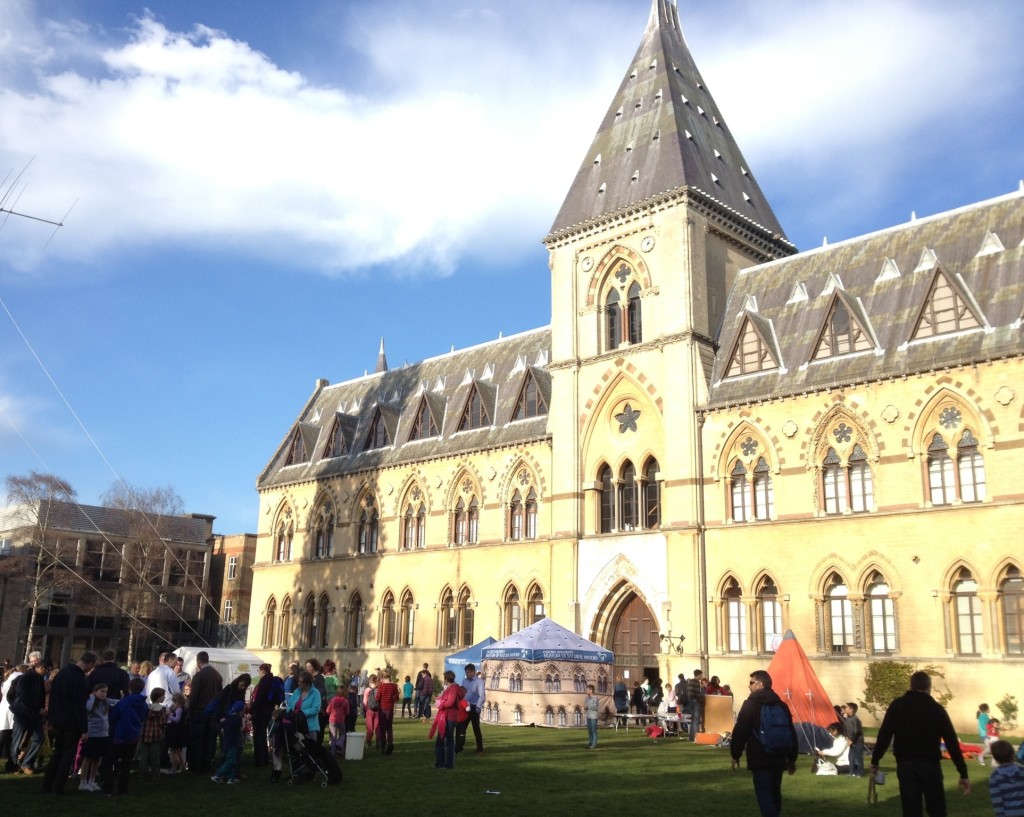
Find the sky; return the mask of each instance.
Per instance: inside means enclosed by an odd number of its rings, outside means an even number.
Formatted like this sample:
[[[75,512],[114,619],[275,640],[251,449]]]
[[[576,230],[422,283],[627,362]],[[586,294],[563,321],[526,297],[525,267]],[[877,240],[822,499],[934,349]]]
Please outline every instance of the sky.
[[[550,285],[544,239],[639,43],[651,0],[414,0],[188,1],[0,0],[0,198],[7,209],[64,224],[60,228],[19,216],[0,219],[0,477],[36,470],[60,474],[91,505],[117,480],[142,488],[172,487],[190,512],[214,515],[216,533],[257,531],[256,479],[292,426],[319,377],[338,383],[373,371],[382,337],[391,368],[550,324]],[[1017,0],[815,0],[679,0],[684,34],[711,93],[790,240],[807,249],[1015,191],[1024,175],[1024,3]]]

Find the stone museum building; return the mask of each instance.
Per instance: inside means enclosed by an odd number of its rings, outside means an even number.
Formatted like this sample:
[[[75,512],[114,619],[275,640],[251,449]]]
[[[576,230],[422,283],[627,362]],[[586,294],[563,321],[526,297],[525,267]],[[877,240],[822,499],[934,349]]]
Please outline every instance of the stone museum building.
[[[766,666],[786,629],[793,629],[833,701],[861,699],[867,662],[887,659],[943,667],[957,725],[973,724],[976,703],[1014,692],[1024,665],[1024,549],[1015,537],[1024,526],[1024,341],[1024,190],[801,253],[787,239],[689,52],[673,2],[654,0],[646,30],[547,235],[551,288],[551,325],[392,369],[381,351],[375,373],[339,384],[318,379],[258,477],[260,507],[247,645],[282,668],[290,657],[333,657],[341,668],[381,667],[386,659],[406,673],[487,637],[503,638],[545,617],[615,653],[614,673],[670,679],[699,667],[742,690],[749,671]]]

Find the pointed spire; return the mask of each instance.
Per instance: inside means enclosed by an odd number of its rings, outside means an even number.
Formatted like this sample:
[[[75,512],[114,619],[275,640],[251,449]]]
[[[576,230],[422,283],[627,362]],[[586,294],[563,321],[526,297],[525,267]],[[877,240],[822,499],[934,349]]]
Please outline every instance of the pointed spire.
[[[683,188],[697,189],[746,219],[783,238],[783,232],[704,83],[685,42],[674,0],[653,0],[647,27],[635,56],[603,120],[552,227],[552,234],[644,201],[665,192]]]
[[[384,345],[384,339],[382,335],[381,339],[379,351],[375,369],[375,373],[387,372],[388,368]]]

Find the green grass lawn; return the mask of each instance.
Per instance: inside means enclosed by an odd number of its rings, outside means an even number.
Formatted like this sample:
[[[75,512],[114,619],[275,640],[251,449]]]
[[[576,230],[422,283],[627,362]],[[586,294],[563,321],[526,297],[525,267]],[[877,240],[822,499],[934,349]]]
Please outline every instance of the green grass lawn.
[[[414,808],[447,814],[546,815],[569,809],[571,817],[656,813],[729,817],[749,817],[758,813],[748,772],[731,772],[728,751],[667,738],[653,743],[638,728],[625,732],[602,727],[597,751],[586,750],[586,729],[569,730],[484,725],[485,754],[457,757],[455,771],[433,770],[433,742],[427,738],[427,725],[402,720],[396,723],[396,749],[388,758],[369,751],[362,761],[343,761],[344,783],[323,789],[310,781],[291,786],[269,783],[269,771],[252,769],[248,749],[243,764],[244,781],[236,786],[219,785],[194,775],[164,776],[156,783],[142,784],[133,777],[128,795],[114,800],[70,790],[62,801],[41,795],[41,777],[0,776],[0,800],[5,814],[25,814],[41,808],[87,817],[144,808],[159,795],[162,807],[227,817],[260,814],[308,814],[310,810],[356,808],[361,813],[407,814]],[[812,776],[810,757],[801,758],[796,775],[784,778],[784,811],[789,815],[840,817],[866,814],[867,780]],[[991,815],[987,779],[990,768],[968,763],[975,790],[968,798],[956,792],[956,774],[950,762],[943,762],[951,815]],[[879,803],[867,812],[881,817],[900,814],[894,767],[890,754],[882,767],[890,774],[887,785],[879,788]]]

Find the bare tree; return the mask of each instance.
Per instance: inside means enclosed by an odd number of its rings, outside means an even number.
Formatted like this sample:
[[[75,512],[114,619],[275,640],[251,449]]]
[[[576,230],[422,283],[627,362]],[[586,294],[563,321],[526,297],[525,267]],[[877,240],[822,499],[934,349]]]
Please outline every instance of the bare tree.
[[[59,513],[63,503],[75,501],[76,492],[67,481],[55,475],[33,471],[23,476],[7,476],[6,481],[7,498],[10,504],[4,526],[12,529],[16,542],[22,542],[0,565],[0,569],[7,578],[27,588],[28,604],[30,612],[26,638],[25,661],[33,647],[34,633],[40,608],[51,603],[61,590],[77,582],[74,570],[77,554],[77,543],[63,541],[49,530],[55,514]]]
[[[128,620],[128,656],[134,656],[139,632],[143,627],[153,629],[160,620],[160,607],[169,601],[163,597],[163,589],[167,582],[167,571],[174,573],[173,554],[169,554],[165,540],[171,518],[184,514],[184,501],[171,486],[148,489],[140,488],[120,481],[113,484],[101,498],[103,506],[125,511],[129,517],[128,535],[123,548],[119,603]]]

